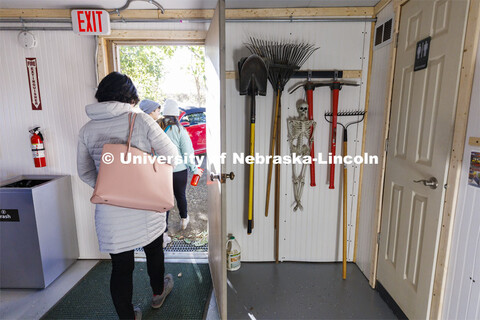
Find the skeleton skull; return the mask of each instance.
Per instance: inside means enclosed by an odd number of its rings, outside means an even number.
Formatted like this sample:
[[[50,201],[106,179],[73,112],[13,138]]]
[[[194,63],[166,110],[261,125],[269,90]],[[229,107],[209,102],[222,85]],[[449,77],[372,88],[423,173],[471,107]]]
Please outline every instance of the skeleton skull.
[[[297,105],[297,110],[301,119],[307,119],[308,105],[308,103],[304,101]]]

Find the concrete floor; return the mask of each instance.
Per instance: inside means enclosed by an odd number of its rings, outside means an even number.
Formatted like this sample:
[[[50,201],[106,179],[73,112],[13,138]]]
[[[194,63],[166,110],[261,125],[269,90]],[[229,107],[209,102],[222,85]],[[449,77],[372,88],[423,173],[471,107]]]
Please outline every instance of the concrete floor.
[[[393,312],[382,299],[377,292],[370,287],[367,280],[355,264],[348,264],[346,281],[341,279],[342,263],[309,263],[285,262],[280,264],[270,263],[242,263],[241,268],[237,271],[227,273],[228,281],[228,319],[397,319]]]

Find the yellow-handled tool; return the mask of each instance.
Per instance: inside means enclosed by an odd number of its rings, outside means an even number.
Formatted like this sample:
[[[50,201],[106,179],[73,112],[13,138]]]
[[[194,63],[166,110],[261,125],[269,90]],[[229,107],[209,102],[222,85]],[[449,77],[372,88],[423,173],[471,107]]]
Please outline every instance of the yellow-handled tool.
[[[255,157],[255,133],[256,109],[255,96],[258,95],[266,96],[267,80],[267,68],[263,59],[257,55],[253,54],[250,57],[241,59],[238,65],[239,67],[240,95],[247,95],[251,96],[250,111],[250,155]],[[254,163],[249,164],[249,178],[248,201],[248,212],[247,233],[251,235],[253,227],[253,212],[254,190]]]
[[[254,162],[249,165],[249,179],[248,202],[248,219],[247,234],[251,234],[253,227],[253,207],[254,185]],[[250,128],[250,155],[254,155],[255,153],[255,97],[252,95],[251,117]]]

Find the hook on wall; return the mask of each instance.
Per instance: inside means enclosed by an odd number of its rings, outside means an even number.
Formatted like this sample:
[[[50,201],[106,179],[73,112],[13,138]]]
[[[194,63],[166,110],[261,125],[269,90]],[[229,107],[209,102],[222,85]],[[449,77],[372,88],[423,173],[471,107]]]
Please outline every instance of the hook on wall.
[[[164,13],[164,9],[157,1],[153,0],[127,0],[127,1],[123,7],[108,11],[110,14],[115,13],[119,15],[121,11],[122,11],[128,8],[131,2],[136,1],[142,1],[147,2],[154,5],[160,10],[163,15]]]

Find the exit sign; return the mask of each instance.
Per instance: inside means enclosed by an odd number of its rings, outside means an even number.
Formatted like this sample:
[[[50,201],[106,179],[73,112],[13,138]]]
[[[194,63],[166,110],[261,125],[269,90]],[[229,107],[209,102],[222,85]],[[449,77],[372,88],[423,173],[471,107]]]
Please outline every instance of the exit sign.
[[[77,10],[71,10],[72,24],[74,33],[82,35],[106,35],[110,34],[110,17],[108,12],[104,10],[92,9],[81,9]]]

